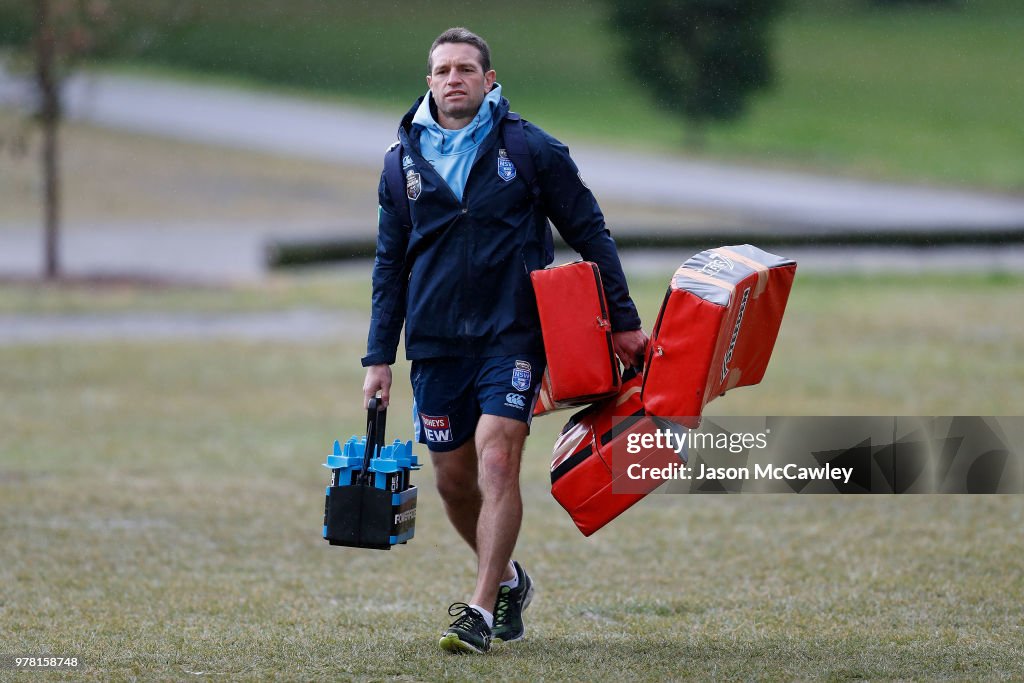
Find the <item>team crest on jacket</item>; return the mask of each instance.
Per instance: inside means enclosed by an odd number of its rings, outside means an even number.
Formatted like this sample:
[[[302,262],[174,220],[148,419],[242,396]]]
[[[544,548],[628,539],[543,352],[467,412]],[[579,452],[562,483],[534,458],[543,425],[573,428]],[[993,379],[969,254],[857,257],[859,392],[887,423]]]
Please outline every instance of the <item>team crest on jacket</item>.
[[[497,169],[498,175],[503,181],[508,182],[512,180],[516,177],[516,168],[509,157],[506,149],[501,148],[498,152],[497,163]]]
[[[421,193],[421,183],[420,174],[410,169],[406,174],[406,192],[409,199],[414,201],[417,200]]]
[[[527,391],[531,384],[532,377],[531,366],[529,362],[517,360],[512,377],[512,386],[516,391],[523,392]]]

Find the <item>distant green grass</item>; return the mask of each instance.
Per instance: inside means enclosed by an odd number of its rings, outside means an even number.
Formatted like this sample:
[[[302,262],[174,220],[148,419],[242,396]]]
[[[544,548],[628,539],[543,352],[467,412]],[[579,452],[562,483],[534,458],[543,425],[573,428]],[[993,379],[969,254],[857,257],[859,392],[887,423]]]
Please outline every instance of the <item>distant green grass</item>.
[[[0,285],[0,314],[42,314],[145,311],[154,312],[176,312],[199,311],[209,313],[278,310],[299,307],[316,307],[331,309],[367,310],[370,302],[372,264],[366,263],[361,266],[351,265],[334,272],[320,270],[271,276],[261,282],[228,286],[194,286],[156,283],[148,286],[142,286],[128,282],[99,285],[34,281],[18,284]]]
[[[709,414],[761,415],[766,414],[909,414],[1015,414],[1024,403],[1024,367],[1016,360],[1024,356],[1024,320],[1010,314],[1024,297],[1024,276],[996,274],[844,276],[798,274],[777,345],[763,384],[738,390],[708,405]],[[0,286],[0,314],[119,312],[202,312],[268,311],[315,307],[327,310],[367,311],[370,295],[368,271],[354,267],[339,274],[326,271],[277,276],[265,284],[224,288],[202,288],[110,286],[101,288],[31,284]],[[649,275],[630,277],[632,294],[648,331],[653,326],[669,278]],[[351,339],[364,340],[365,330],[353,330]]]
[[[540,584],[524,642],[497,646],[489,658],[457,658],[435,651],[447,604],[469,596],[473,561],[444,518],[428,465],[414,479],[422,488],[416,539],[390,553],[330,548],[319,538],[326,471],[319,466],[332,439],[360,431],[361,341],[345,337],[318,344],[123,342],[0,347],[0,501],[2,654],[48,653],[82,658],[87,670],[55,678],[94,680],[212,678],[466,680],[867,679],[1024,678],[1024,580],[1018,570],[1024,509],[1015,496],[651,496],[590,539],[583,539],[548,493],[550,447],[566,412],[536,420],[523,470],[524,526],[517,553]],[[1021,400],[1024,324],[1008,314],[1024,289],[1020,278],[803,278],[799,275],[776,353],[762,386],[737,390],[711,406],[751,413],[1012,413]],[[245,310],[263,305],[255,288],[226,293],[190,289],[175,295],[94,291],[92,310]],[[316,277],[272,284],[266,306],[347,305],[352,278]],[[399,364],[389,434],[409,437],[410,399],[405,362]],[[634,291],[649,321],[665,282],[635,279]],[[27,294],[0,287],[5,307]],[[70,310],[91,310],[86,301],[75,301]]]
[[[779,26],[779,80],[777,90],[761,99],[747,120],[730,131],[714,131],[709,149],[729,153],[756,150],[765,158],[793,157],[876,176],[911,177],[1000,188],[1024,188],[1024,131],[1011,112],[1024,111],[1024,80],[1019,71],[1020,51],[1017,38],[1024,30],[1024,7],[1000,2],[967,2],[962,11],[856,11],[835,15],[820,10],[791,13]]]
[[[775,27],[778,81],[774,90],[756,96],[747,119],[711,130],[701,154],[887,178],[910,179],[1020,191],[1024,186],[1024,128],[1018,122],[1024,107],[1024,82],[1020,68],[1019,36],[1024,34],[1024,8],[1009,0],[970,0],[953,9],[936,10],[926,5],[884,9],[865,1],[837,0],[828,3],[794,2]],[[285,6],[267,1],[247,3],[243,12],[235,1],[204,7],[203,21],[177,33],[159,31],[141,58],[144,63],[222,74],[342,96],[401,112],[424,89],[425,53],[432,39],[449,25],[468,25],[490,40],[499,77],[514,108],[569,141],[592,140],[664,150],[682,149],[683,123],[653,108],[645,92],[656,84],[639,82],[619,64],[616,34],[610,31],[603,4],[572,0],[561,4],[527,0],[513,5],[450,2],[410,4],[346,3],[343,10],[314,0],[298,0]]]

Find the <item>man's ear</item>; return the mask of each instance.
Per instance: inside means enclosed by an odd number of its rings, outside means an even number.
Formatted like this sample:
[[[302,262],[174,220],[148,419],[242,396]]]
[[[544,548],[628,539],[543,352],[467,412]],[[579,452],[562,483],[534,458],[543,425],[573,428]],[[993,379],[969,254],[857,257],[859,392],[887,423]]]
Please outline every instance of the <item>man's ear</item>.
[[[432,78],[430,74],[429,74],[425,76],[428,87],[429,88],[431,84]]]
[[[489,91],[493,86],[496,80],[496,72],[492,69],[485,73],[485,79],[486,89]]]

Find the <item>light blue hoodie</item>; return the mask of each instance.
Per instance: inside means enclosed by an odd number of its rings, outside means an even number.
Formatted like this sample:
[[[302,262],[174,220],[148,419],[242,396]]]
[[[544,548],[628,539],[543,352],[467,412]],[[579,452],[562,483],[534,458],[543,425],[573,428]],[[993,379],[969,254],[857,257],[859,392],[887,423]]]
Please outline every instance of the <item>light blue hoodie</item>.
[[[458,130],[449,130],[441,127],[432,116],[429,104],[432,94],[428,91],[413,117],[413,134],[418,136],[421,155],[430,163],[449,186],[460,202],[470,170],[475,160],[477,149],[495,125],[501,99],[501,87],[497,82],[485,97],[476,116],[466,127]]]

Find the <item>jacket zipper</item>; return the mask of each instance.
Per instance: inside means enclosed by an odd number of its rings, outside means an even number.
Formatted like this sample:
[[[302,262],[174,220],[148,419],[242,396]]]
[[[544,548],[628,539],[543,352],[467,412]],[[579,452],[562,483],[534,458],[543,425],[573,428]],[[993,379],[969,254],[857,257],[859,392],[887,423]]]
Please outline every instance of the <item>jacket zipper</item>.
[[[410,143],[408,132],[401,132],[403,149],[414,155],[414,159],[435,174],[447,190],[450,196],[460,208],[459,214],[453,222],[452,227],[463,217],[468,214],[468,203],[465,199],[469,181],[476,167],[483,159],[479,152],[482,148],[488,150],[497,143],[501,133],[500,121],[477,148],[478,153],[474,160],[467,175],[462,202],[458,199],[451,187],[429,162]],[[465,276],[463,286],[459,292],[460,302],[459,310],[466,310],[466,292],[471,291],[472,281],[471,264],[469,242],[473,237],[473,233],[467,230],[464,241],[463,258]],[[464,335],[468,337],[468,315],[461,325]],[[488,146],[488,140],[493,134],[494,139]]]
[[[459,323],[459,329],[463,338],[468,338],[470,316],[466,306],[466,292],[470,290],[472,281],[469,242],[473,234],[467,230],[465,239],[463,239],[463,255],[462,253],[464,276],[463,285],[458,293],[459,300],[458,305],[453,310],[463,311],[465,316]],[[408,134],[404,135],[403,150],[408,150],[418,165],[430,170],[437,178],[447,191],[452,200],[459,206],[459,213],[451,224],[449,229],[457,229],[459,221],[468,213],[468,207],[466,201],[460,201],[448,183],[433,166],[409,142]]]

